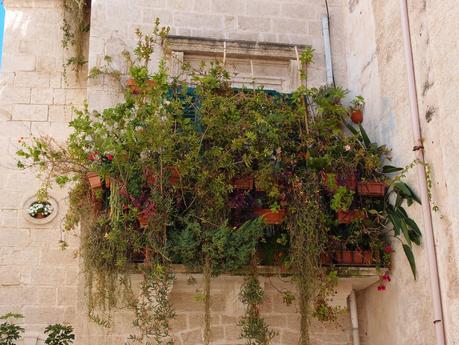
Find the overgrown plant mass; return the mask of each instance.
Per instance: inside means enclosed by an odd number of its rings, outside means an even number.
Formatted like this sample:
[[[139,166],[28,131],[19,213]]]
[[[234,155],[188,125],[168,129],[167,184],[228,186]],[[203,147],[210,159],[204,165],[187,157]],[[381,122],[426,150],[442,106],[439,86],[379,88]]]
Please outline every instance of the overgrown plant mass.
[[[44,182],[39,199],[46,201],[47,191],[54,183],[70,186],[70,204],[65,223],[67,231],[81,227],[81,248],[88,295],[89,315],[95,322],[110,327],[112,308],[129,306],[133,309],[138,332],[130,337],[130,343],[174,344],[169,323],[176,313],[168,297],[174,281],[174,264],[180,263],[203,273],[204,344],[210,343],[210,310],[213,276],[240,271],[245,266],[251,267],[241,291],[241,300],[246,306],[246,313],[239,323],[242,337],[250,344],[269,344],[276,333],[265,323],[259,310],[264,291],[258,280],[257,268],[260,264],[280,266],[292,275],[298,291],[282,291],[285,303],[298,303],[301,319],[301,344],[309,344],[308,329],[310,315],[325,321],[335,320],[338,310],[328,305],[338,278],[335,267],[342,265],[361,265],[390,267],[391,238],[400,239],[414,275],[416,270],[411,247],[420,244],[422,234],[404,208],[420,200],[397,173],[404,170],[387,164],[390,152],[386,147],[371,142],[362,126],[350,123],[351,108],[342,103],[347,91],[333,86],[307,88],[307,68],[312,62],[313,50],[301,53],[303,86],[290,95],[269,92],[261,88],[235,89],[231,87],[231,76],[219,62],[194,70],[186,66],[179,77],[170,77],[164,61],[160,62],[158,72],[150,73],[148,67],[154,47],[165,40],[168,31],[157,24],[153,35],[139,34],[138,45],[129,61],[130,87],[126,89],[124,102],[100,112],[85,108],[77,112],[70,126],[74,129],[66,144],[61,144],[48,137],[37,137],[22,141],[20,168],[37,167]],[[133,270],[142,273],[144,278],[139,295],[131,287],[130,274]]]

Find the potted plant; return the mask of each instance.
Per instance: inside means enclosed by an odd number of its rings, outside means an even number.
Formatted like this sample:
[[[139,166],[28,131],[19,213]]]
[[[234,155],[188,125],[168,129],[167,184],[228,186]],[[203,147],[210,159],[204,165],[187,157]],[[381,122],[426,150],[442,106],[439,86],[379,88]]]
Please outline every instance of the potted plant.
[[[363,109],[365,105],[365,99],[361,96],[357,96],[351,103],[351,109],[350,107],[351,116],[350,116],[353,123],[358,124],[362,123],[363,121]]]
[[[176,166],[168,166],[167,169],[169,176],[168,180],[171,186],[172,185],[177,185],[180,181],[181,176],[180,172]]]
[[[141,93],[145,91],[149,91],[156,87],[157,83],[153,80],[151,80],[148,71],[147,67],[143,66],[132,66],[129,70],[130,74],[132,78],[129,78],[126,83],[127,86],[131,92],[131,93],[136,95]]]
[[[235,189],[244,190],[249,190],[253,189],[254,185],[254,177],[252,176],[244,176],[246,177],[241,177],[235,178],[232,180],[232,184]]]
[[[358,194],[364,196],[383,197],[385,194],[387,186],[385,182],[383,181],[360,181],[357,185],[357,190]]]
[[[354,264],[359,265],[371,265],[373,260],[372,259],[372,252],[369,250],[363,250],[359,249],[354,251]]]
[[[86,175],[87,180],[93,193],[94,193],[102,189],[102,182],[100,176],[95,172],[88,172]]]
[[[286,217],[286,211],[285,209],[277,208],[272,209],[262,208],[256,208],[255,210],[254,208],[254,213],[257,217],[261,217],[266,224],[271,225],[277,225],[283,223]]]
[[[340,250],[335,253],[335,260],[337,264],[348,265],[352,265],[354,262],[354,256],[353,254],[354,252],[350,250]]]
[[[330,205],[331,209],[337,212],[338,220],[338,224],[349,224],[353,221],[362,218],[362,210],[350,210],[350,208],[354,199],[354,192],[349,190],[345,187],[339,186],[333,196]]]
[[[27,210],[27,213],[32,217],[38,219],[42,219],[48,217],[54,210],[52,205],[48,202],[41,202],[35,201],[37,202],[32,203]]]
[[[126,83],[127,87],[128,87],[132,94],[137,95],[141,93],[142,91],[142,87],[137,83],[135,79],[128,79]],[[145,84],[145,90],[151,90],[155,88],[156,86],[156,82],[152,80],[146,80],[144,86]]]

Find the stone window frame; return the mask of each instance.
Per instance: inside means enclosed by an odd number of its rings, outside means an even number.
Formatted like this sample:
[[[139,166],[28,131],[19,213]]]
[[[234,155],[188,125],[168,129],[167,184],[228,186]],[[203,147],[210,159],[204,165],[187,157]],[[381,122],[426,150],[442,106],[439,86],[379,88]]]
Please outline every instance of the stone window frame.
[[[301,51],[311,46],[308,45],[298,45],[282,43],[261,42],[240,40],[232,40],[184,36],[170,35],[167,39],[165,50],[169,58],[171,74],[177,76],[180,72],[186,55],[201,56],[204,58],[223,58],[226,48],[226,58],[244,59],[249,60],[261,60],[267,62],[285,62],[288,64],[289,84],[288,88],[291,92],[300,86],[299,69],[295,48]]]

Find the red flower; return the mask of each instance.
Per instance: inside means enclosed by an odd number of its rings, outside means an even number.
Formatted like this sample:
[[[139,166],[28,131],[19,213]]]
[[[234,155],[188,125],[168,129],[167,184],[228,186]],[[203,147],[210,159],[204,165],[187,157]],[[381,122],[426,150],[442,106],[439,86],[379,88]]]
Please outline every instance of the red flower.
[[[391,276],[389,274],[385,273],[382,277],[382,280],[385,281],[390,282],[391,280]]]
[[[385,291],[386,289],[385,285],[382,284],[377,287],[378,291]]]
[[[110,161],[112,161],[113,157],[113,155],[111,154],[106,154],[106,158]]]
[[[389,254],[391,254],[393,251],[393,249],[391,245],[387,245],[384,249],[384,253]]]

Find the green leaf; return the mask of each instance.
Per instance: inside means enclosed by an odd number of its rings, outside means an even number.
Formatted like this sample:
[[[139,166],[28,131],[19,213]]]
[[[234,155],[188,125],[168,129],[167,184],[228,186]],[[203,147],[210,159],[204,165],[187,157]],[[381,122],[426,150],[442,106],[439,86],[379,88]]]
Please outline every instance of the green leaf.
[[[354,135],[358,135],[358,132],[351,124],[345,123],[346,128]]]
[[[400,236],[401,231],[401,227],[400,220],[397,214],[395,213],[390,213],[389,212],[388,217],[390,221],[394,227],[394,234],[396,237]]]
[[[406,188],[408,188],[408,190],[409,190],[412,197],[418,204],[422,204],[421,200],[420,199],[406,183],[405,184]]]
[[[414,277],[415,280],[416,278],[416,266],[414,256],[412,250],[408,245],[404,244],[403,245],[403,249],[408,260]]]
[[[408,217],[409,218],[405,218],[405,221],[410,228],[420,237],[422,237],[422,234],[416,222],[412,219]]]
[[[404,219],[400,219],[400,223],[402,232],[405,239],[408,245],[411,247],[411,240],[408,229],[407,224],[406,224]]]
[[[403,168],[393,166],[389,165],[384,165],[382,169],[385,174],[397,172],[403,170]]]
[[[421,243],[421,238],[414,230],[410,229],[408,230],[410,237],[410,238],[415,244],[419,246]]]
[[[411,198],[413,199],[420,204],[421,204],[421,201],[417,196],[406,183],[402,182],[398,182],[394,184],[394,190],[400,194],[405,198],[407,199]]]
[[[371,142],[366,132],[362,126],[362,125],[359,124],[360,133],[361,133],[364,143],[367,149],[371,147]]]

